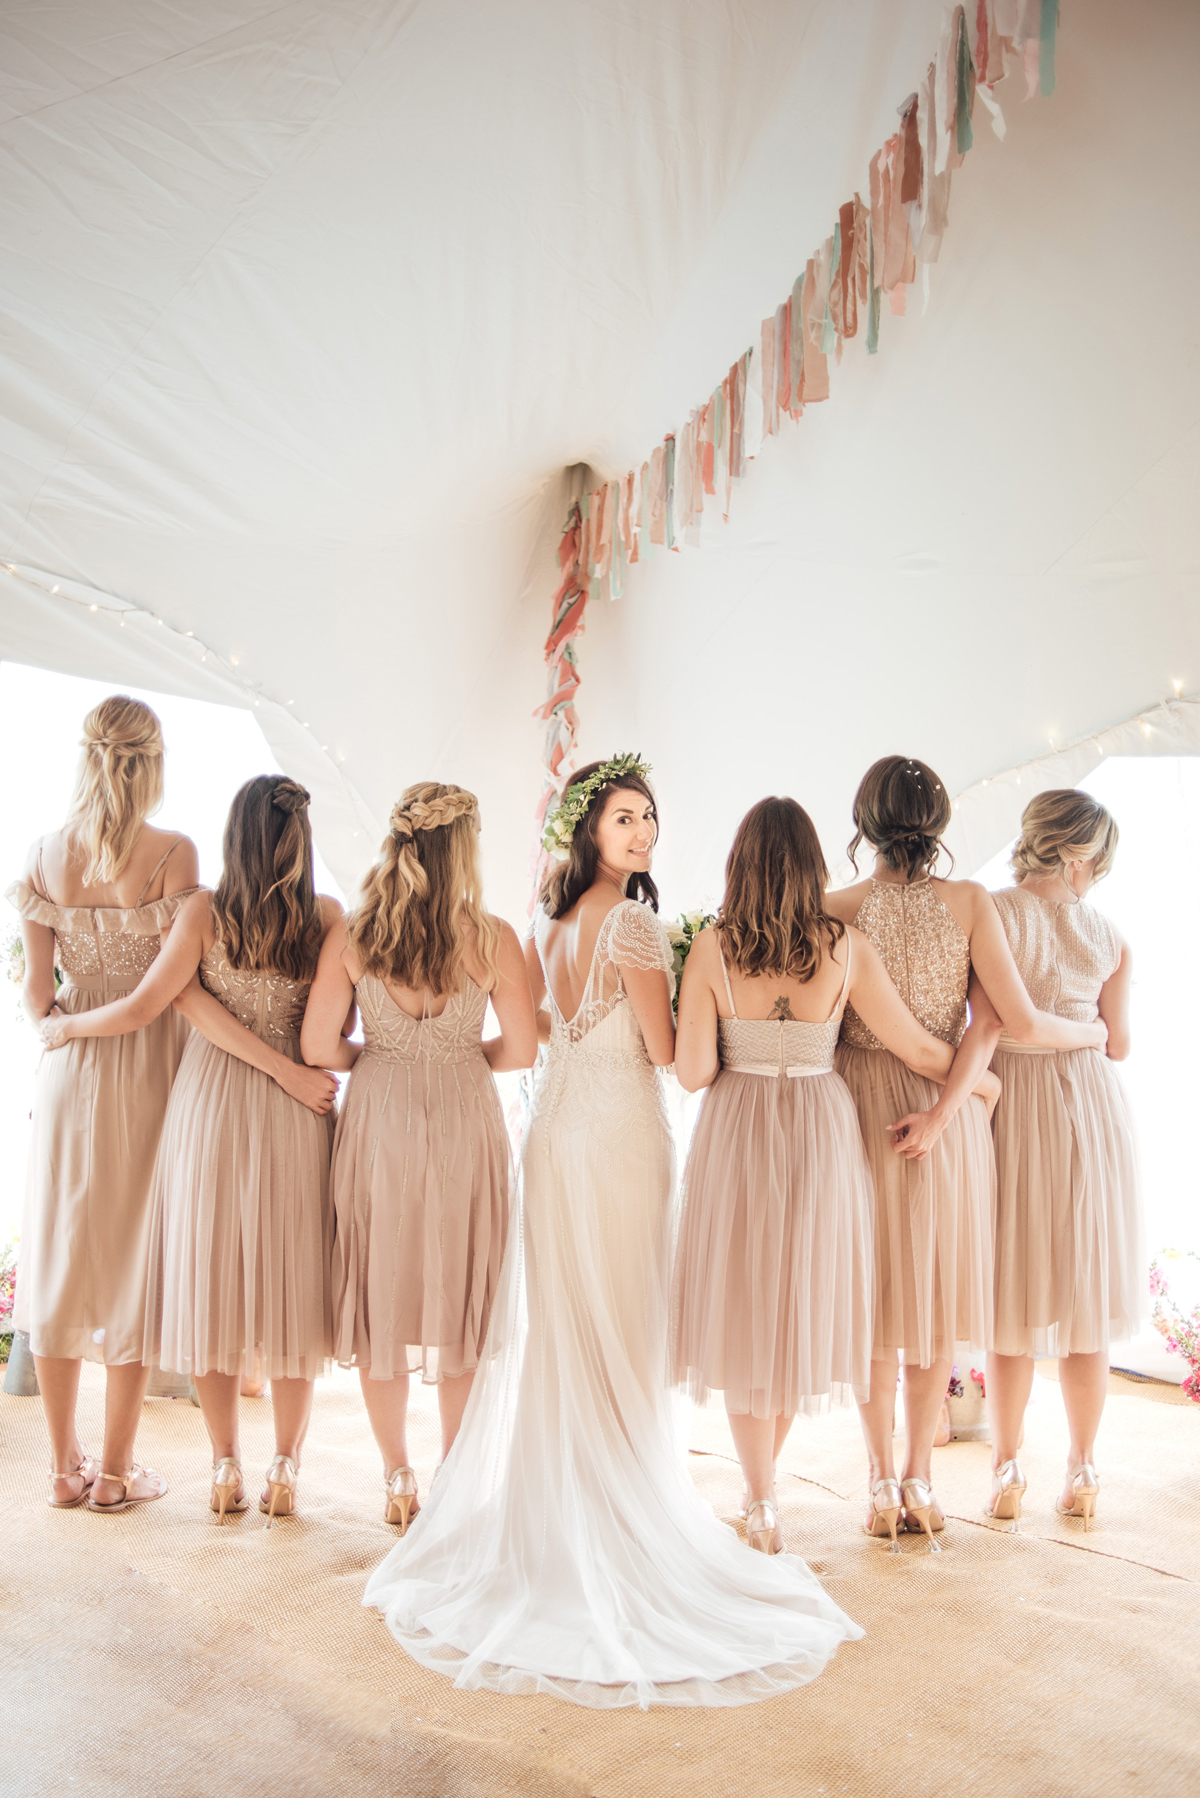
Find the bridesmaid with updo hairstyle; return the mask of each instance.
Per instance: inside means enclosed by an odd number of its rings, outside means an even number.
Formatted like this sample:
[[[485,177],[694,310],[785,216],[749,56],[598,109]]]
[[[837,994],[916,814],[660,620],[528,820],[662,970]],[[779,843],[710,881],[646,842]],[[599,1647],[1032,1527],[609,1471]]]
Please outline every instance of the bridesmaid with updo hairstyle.
[[[932,1549],[945,1520],[931,1485],[931,1455],[957,1340],[987,1350],[993,1334],[993,1229],[997,1178],[986,1105],[971,1092],[992,1053],[1001,1021],[1016,1041],[1043,1049],[1083,1050],[1100,1042],[1101,1027],[1039,1012],[1019,976],[995,907],[983,886],[934,876],[952,806],[942,780],[922,761],[893,754],[871,765],[854,798],[851,862],[864,839],[876,852],[872,877],[826,897],[826,910],[864,933],[876,947],[903,1001],[918,1022],[957,1053],[953,1073],[941,1092],[898,1059],[851,1003],[844,1016],[836,1062],[857,1109],[875,1186],[875,1305],[870,1396],[860,1407],[873,1490],[882,1482],[896,1491],[892,1444],[897,1360],[902,1370],[906,1426],[905,1459],[899,1486],[907,1529],[924,1531]]]
[[[1009,945],[1032,1003],[1106,1037],[1093,1047],[1047,1053],[1001,1035],[994,1063],[1003,1087],[994,1122],[998,1176],[995,1349],[988,1359],[988,1405],[993,1437],[994,1486],[988,1513],[1017,1525],[1026,1483],[1016,1458],[1037,1355],[1055,1355],[1070,1431],[1066,1479],[1056,1510],[1090,1528],[1099,1488],[1093,1449],[1108,1390],[1109,1343],[1136,1335],[1148,1310],[1145,1248],[1133,1125],[1124,1089],[1112,1065],[1129,1054],[1130,949],[1108,919],[1085,901],[1090,888],[1110,870],[1118,845],[1118,826],[1101,802],[1073,788],[1041,792],[1025,809],[1011,863],[1017,884],[993,895]]]
[[[167,1110],[154,1181],[144,1359],[193,1377],[214,1453],[210,1506],[219,1520],[248,1508],[237,1436],[240,1380],[253,1372],[257,1352],[271,1389],[277,1451],[258,1505],[268,1518],[292,1513],[315,1379],[331,1357],[329,1167],[336,1081],[300,1062],[300,1023],[323,939],[342,912],[336,900],[315,895],[308,791],[286,776],[262,775],[245,783],[233,800],[225,830],[223,872],[215,893],[197,892],[182,905],[159,959],[129,997],[46,1031],[49,1047],[71,1033],[103,1038],[138,1030],[173,1007],[194,1024]],[[343,1043],[330,1063],[348,1068],[354,1052]]]
[[[391,813],[390,828],[353,912],[326,939],[304,1021],[302,1043],[306,1059],[324,1065],[338,1052],[341,1030],[357,999],[365,1042],[348,1085],[334,1145],[332,1184],[336,1231],[333,1272],[334,1352],[341,1365],[358,1367],[366,1408],[384,1463],[384,1520],[405,1532],[417,1508],[417,1480],[409,1463],[406,1430],[410,1372],[437,1385],[444,1457],[455,1439],[481,1354],[503,1254],[511,1191],[509,1144],[493,1073],[530,1067],[537,1056],[537,1030],[523,953],[513,928],[484,909],[478,852],[479,816],[476,797],[458,786],[425,781],[408,787]],[[481,1039],[489,1000],[501,1034]]]
[[[167,1487],[159,1475],[133,1462],[134,1440],[150,1368],[142,1366],[152,1173],[169,1094],[189,1032],[184,1020],[169,1012],[125,1039],[76,1041],[65,1054],[44,1057],[37,1074],[15,1303],[15,1327],[29,1333],[51,1442],[50,1505],[115,1511],[162,1496]],[[159,954],[162,933],[197,882],[197,856],[191,840],[147,823],[163,797],[163,743],[160,722],[149,706],[126,696],[109,696],[84,720],[81,761],[66,823],[33,846],[22,877],[7,894],[22,916],[25,957],[24,1004],[34,1023],[78,1020],[135,986]],[[74,1418],[82,1359],[107,1366],[103,1456],[99,1464],[80,1446]]]
[[[923,1084],[946,1080],[954,1056],[903,1004],[870,937],[831,916],[824,897],[828,874],[814,826],[794,799],[771,797],[754,806],[740,824],[727,863],[725,893],[716,927],[699,935],[685,963],[676,1044],[676,1075],[687,1090],[709,1087],[690,1143],[673,1294],[674,1373],[701,1402],[710,1388],[721,1389],[746,1482],[745,1509],[750,1545],[770,1554],[782,1551],[773,1469],[795,1414],[854,1396],[865,1406],[872,1380],[872,1238],[874,1194],[854,1103],[834,1064],[839,1026],[852,1003],[908,1078]],[[880,1474],[873,1488],[868,1531],[896,1538],[900,1491]],[[985,1091],[995,1091],[994,1077],[977,1070]]]

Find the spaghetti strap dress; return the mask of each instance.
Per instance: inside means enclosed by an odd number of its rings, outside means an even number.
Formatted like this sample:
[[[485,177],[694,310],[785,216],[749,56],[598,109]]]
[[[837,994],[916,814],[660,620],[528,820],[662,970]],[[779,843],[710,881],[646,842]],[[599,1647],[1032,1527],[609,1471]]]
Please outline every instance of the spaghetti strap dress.
[[[972,1094],[953,1117],[927,1157],[917,1162],[892,1150],[887,1126],[905,1114],[934,1106],[941,1089],[886,1050],[853,1009],[847,1005],[835,1061],[856,1105],[875,1188],[875,1286],[874,1353],[883,1360],[898,1352],[903,1363],[927,1368],[937,1359],[953,1360],[956,1341],[984,1350],[992,1346],[992,1253],[996,1184],[995,1162],[985,1103]],[[871,939],[908,1010],[930,1034],[956,1048],[966,1027],[970,955],[969,939],[928,879],[908,885],[873,881],[853,923]]]
[[[42,1056],[36,1076],[14,1309],[14,1326],[28,1333],[33,1354],[119,1365],[143,1360],[152,1177],[169,1096],[191,1029],[171,1007],[147,1026],[122,1036],[74,1039]],[[16,881],[6,895],[24,919],[50,928],[55,934],[55,963],[63,978],[56,1002],[61,1011],[78,1015],[125,996],[136,988],[160,951],[161,937],[194,887],[151,902],[144,898],[182,837],[174,839],[150,875],[134,907],[62,907],[47,899],[39,846],[36,885]]]
[[[999,1181],[996,1245],[996,1349],[1003,1354],[1059,1355],[1096,1352],[1138,1333],[1149,1309],[1146,1249],[1134,1125],[1126,1093],[1113,1063],[1098,1049],[1046,1052],[1016,1044],[1002,1034],[993,1063],[1003,1088],[993,1121]],[[1120,944],[1109,920],[1087,903],[1052,902],[1017,887],[993,894],[1019,972],[1037,1008],[1084,1023],[1097,1018],[1100,989],[1120,964]]]
[[[684,1174],[672,1298],[672,1375],[701,1403],[710,1389],[723,1390],[729,1411],[764,1418],[817,1410],[869,1394],[871,1353],[873,1188],[854,1104],[833,1063],[850,971],[830,1018],[819,1022],[739,1019],[722,952],[722,969],[731,1017],[718,1020],[720,1068],[701,1105]]]
[[[428,1384],[473,1371],[479,1362],[500,1274],[512,1191],[511,1152],[495,1081],[481,1047],[488,995],[468,978],[438,1016],[411,1017],[399,1007],[381,979],[367,974],[356,987],[366,1045],[350,1077],[334,1145],[332,1185],[336,1227],[333,1273],[335,1354],[341,1364],[369,1368],[372,1379],[388,1380],[418,1369]]]
[[[328,1367],[331,1352],[329,1171],[335,1117],[318,1115],[286,1093],[271,1077],[194,1032],[187,1046],[168,1107],[154,1182],[145,1359],[187,1375],[252,1375],[258,1350],[263,1378],[314,1379]],[[242,1025],[293,1061],[300,1062],[299,1031],[311,982],[267,970],[234,970],[219,939],[199,963],[200,982]]]

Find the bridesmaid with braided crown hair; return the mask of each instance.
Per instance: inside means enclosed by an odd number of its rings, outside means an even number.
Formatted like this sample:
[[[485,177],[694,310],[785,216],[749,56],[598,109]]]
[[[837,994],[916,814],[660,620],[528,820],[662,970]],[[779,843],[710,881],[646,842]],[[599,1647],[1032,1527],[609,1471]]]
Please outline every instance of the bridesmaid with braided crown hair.
[[[152,1173],[169,1095],[188,1034],[186,1023],[169,1011],[129,1037],[110,1041],[78,1040],[67,1053],[43,1058],[37,1074],[15,1307],[15,1326],[29,1333],[51,1439],[50,1504],[115,1510],[160,1497],[167,1489],[160,1475],[133,1465],[134,1439],[149,1371],[142,1363]],[[135,986],[159,954],[162,934],[199,878],[192,841],[146,822],[163,798],[163,743],[160,722],[149,706],[126,696],[110,696],[84,719],[80,770],[66,823],[34,845],[23,875],[7,894],[22,916],[25,953],[24,1005],[35,1023],[75,1020]],[[102,1462],[88,1457],[78,1442],[74,1418],[81,1363],[84,1357],[107,1365],[106,1420]],[[56,966],[65,978],[56,998]]]
[[[335,1081],[300,1063],[299,1028],[322,940],[342,910],[335,900],[315,895],[307,790],[287,777],[265,774],[245,783],[233,800],[224,834],[224,869],[215,893],[198,892],[182,905],[160,956],[132,995],[73,1021],[73,1033],[105,1037],[140,1029],[172,1005],[194,1024],[167,1110],[154,1180],[144,1358],[193,1377],[214,1453],[211,1507],[219,1520],[248,1508],[238,1445],[238,1388],[259,1355],[271,1388],[277,1450],[259,1504],[270,1520],[295,1510],[297,1478],[316,1378],[330,1355],[328,1179]],[[348,1067],[353,1051],[342,1044],[330,1065]]]
[[[891,1054],[850,1004],[846,1009],[835,1064],[855,1101],[873,1176],[875,1195],[875,1306],[870,1393],[859,1409],[869,1456],[872,1503],[866,1527],[876,1532],[880,1496],[903,1503],[907,1529],[924,1531],[932,1549],[945,1520],[931,1487],[932,1450],[957,1340],[988,1349],[993,1332],[992,1251],[996,1177],[987,1109],[975,1090],[999,1034],[992,1006],[1015,1040],[1047,1047],[1082,1047],[1097,1042],[1102,1030],[1036,1011],[1013,962],[996,908],[981,885],[933,876],[952,809],[944,785],[928,764],[890,755],[868,769],[855,796],[851,861],[864,838],[876,850],[873,878],[825,896],[826,912],[863,932],[873,942],[905,1004],[927,1031],[958,1051],[949,1078],[941,1091]],[[906,1423],[905,1465],[898,1483],[891,1453],[897,1360],[902,1366]]]
[[[530,1067],[538,1052],[533,1007],[519,941],[512,927],[482,907],[477,798],[458,786],[423,781],[407,788],[391,814],[389,831],[353,912],[326,939],[304,1020],[301,1043],[308,1059],[324,1066],[338,1051],[342,1028],[357,999],[365,1042],[349,1083],[335,1139],[332,1183],[336,1231],[333,1271],[334,1352],[341,1365],[357,1365],[368,1414],[384,1463],[384,1519],[404,1532],[418,1508],[416,1479],[409,1462],[406,1431],[410,1373],[437,1385],[445,1456],[455,1439],[483,1346],[503,1253],[511,1194],[509,1145],[493,1073]],[[499,1037],[481,1039],[489,999],[501,1028]]]

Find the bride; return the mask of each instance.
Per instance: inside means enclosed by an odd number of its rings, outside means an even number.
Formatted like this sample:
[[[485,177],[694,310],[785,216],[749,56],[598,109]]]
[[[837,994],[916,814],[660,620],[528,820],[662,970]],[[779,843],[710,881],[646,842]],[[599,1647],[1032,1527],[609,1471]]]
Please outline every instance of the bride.
[[[506,1693],[547,1692],[590,1706],[743,1704],[803,1684],[820,1673],[841,1642],[861,1636],[798,1556],[754,1554],[697,1496],[686,1467],[682,1409],[667,1386],[667,1276],[674,1158],[659,1073],[674,1057],[670,964],[649,872],[658,819],[645,764],[628,755],[581,769],[547,826],[547,842],[569,853],[543,885],[527,957],[548,1056],[535,1089],[524,1148],[522,1205],[511,1232],[487,1344],[458,1439],[418,1519],[369,1580],[365,1595],[412,1657],[463,1686]]]

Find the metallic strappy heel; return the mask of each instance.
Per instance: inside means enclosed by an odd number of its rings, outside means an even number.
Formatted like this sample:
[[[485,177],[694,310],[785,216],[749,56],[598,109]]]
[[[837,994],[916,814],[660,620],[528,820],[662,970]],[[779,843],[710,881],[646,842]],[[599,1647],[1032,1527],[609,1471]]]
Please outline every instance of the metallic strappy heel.
[[[928,1537],[930,1553],[942,1553],[941,1545],[935,1539],[934,1530],[943,1530],[945,1523],[944,1515],[933,1494],[930,1484],[918,1478],[908,1478],[901,1483],[906,1517],[915,1519],[918,1527]]]
[[[770,1555],[783,1552],[782,1545],[776,1547],[775,1538],[780,1529],[777,1511],[771,1501],[764,1499],[752,1501],[748,1508],[746,1520],[749,1546],[755,1551]]]
[[[1019,1533],[1019,1522],[1022,1500],[1027,1488],[1027,1482],[1015,1458],[1005,1461],[995,1472],[998,1489],[990,1505],[985,1508],[985,1514],[997,1521],[1009,1521],[1009,1533]]]
[[[408,1466],[404,1466],[385,1476],[385,1497],[384,1520],[386,1524],[399,1526],[401,1535],[405,1534],[409,1525],[412,1509],[418,1495],[418,1485],[414,1470]]]
[[[88,1498],[92,1486],[100,1471],[99,1463],[93,1458],[84,1454],[78,1466],[63,1475],[57,1475],[50,1471],[47,1504],[53,1508],[74,1508],[84,1503]],[[55,1498],[54,1491],[56,1482],[72,1480],[78,1477],[82,1480],[82,1488],[76,1496],[65,1499]]]
[[[210,1501],[210,1507],[217,1515],[218,1524],[223,1524],[226,1514],[238,1514],[248,1509],[249,1502],[243,1491],[240,1501],[235,1498],[243,1482],[242,1468],[237,1460],[227,1456],[214,1465]]]
[[[1070,1477],[1073,1494],[1073,1501],[1071,1507],[1064,1507],[1060,1500],[1056,1500],[1056,1510],[1061,1517],[1083,1517],[1085,1532],[1090,1531],[1099,1485],[1098,1476],[1092,1463],[1082,1462],[1071,1471]]]
[[[870,1497],[872,1512],[871,1522],[864,1525],[864,1532],[873,1537],[890,1536],[889,1552],[895,1554],[901,1553],[897,1537],[897,1522],[902,1506],[901,1488],[895,1478],[884,1478],[875,1482],[871,1488]]]
[[[269,1500],[265,1504],[260,1498],[259,1509],[268,1517],[265,1527],[268,1531],[274,1518],[289,1516],[295,1514],[298,1471],[292,1457],[277,1455],[268,1469],[266,1478],[269,1489]]]

